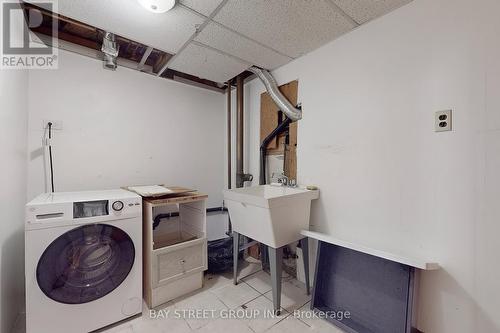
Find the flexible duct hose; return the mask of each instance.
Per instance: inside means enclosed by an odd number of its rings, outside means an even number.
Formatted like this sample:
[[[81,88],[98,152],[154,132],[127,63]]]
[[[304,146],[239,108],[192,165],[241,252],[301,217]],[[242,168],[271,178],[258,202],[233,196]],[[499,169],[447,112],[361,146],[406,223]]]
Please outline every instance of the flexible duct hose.
[[[255,66],[251,66],[248,70],[256,75],[263,83],[268,93],[272,99],[281,111],[292,121],[299,121],[302,117],[302,111],[291,104],[288,100],[279,90],[276,82],[272,75],[266,70],[259,68]]]

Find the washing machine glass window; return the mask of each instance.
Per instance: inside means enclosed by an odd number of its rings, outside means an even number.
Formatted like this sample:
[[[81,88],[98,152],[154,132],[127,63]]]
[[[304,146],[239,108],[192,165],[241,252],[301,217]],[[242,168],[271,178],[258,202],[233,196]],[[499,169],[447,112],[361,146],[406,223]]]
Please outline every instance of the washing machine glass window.
[[[93,224],[79,227],[69,231],[55,239],[46,249],[39,260],[36,271],[37,281],[42,291],[50,298],[58,302],[69,304],[80,304],[90,302],[106,295],[119,286],[125,279],[130,272],[134,262],[135,252],[133,241],[124,231],[114,226],[102,224]]]

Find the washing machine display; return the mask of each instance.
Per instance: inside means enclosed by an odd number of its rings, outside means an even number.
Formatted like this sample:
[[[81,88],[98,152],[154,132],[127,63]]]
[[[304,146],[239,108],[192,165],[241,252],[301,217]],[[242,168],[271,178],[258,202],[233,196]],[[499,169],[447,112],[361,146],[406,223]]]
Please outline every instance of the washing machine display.
[[[98,299],[108,294],[120,285],[127,277],[134,263],[135,253],[134,243],[127,233],[117,227],[104,224],[90,224],[73,229],[60,236],[51,243],[43,253],[37,265],[36,274],[38,284],[41,290],[50,298],[58,302],[68,304],[82,304]]]

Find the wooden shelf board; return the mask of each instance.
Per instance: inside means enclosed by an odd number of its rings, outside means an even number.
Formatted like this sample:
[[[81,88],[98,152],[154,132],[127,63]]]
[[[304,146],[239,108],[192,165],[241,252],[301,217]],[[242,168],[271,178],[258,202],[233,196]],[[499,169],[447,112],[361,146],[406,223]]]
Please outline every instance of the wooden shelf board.
[[[187,203],[207,199],[208,195],[196,192],[191,192],[173,196],[164,197],[156,198],[143,198],[144,201],[149,203],[155,206],[169,204]]]

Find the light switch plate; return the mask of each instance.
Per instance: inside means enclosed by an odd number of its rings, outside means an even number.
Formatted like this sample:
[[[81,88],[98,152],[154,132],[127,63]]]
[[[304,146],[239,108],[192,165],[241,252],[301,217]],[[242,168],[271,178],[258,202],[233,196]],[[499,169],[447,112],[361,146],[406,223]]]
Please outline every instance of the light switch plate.
[[[452,110],[445,110],[441,111],[437,111],[435,114],[435,132],[439,132],[450,131],[452,130]]]

